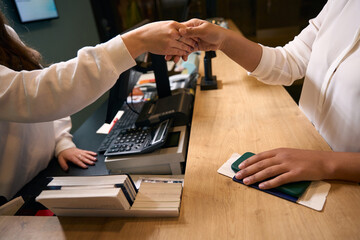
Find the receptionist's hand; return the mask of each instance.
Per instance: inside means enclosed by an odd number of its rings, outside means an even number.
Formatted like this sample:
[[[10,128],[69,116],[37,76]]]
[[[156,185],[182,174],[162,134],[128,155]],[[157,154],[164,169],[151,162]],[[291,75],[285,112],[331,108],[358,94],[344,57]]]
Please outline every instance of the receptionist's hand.
[[[88,165],[94,165],[97,160],[96,155],[97,157],[97,153],[90,151],[79,149],[75,147],[73,148],[66,149],[60,152],[58,156],[58,160],[59,164],[64,171],[67,171],[69,168],[67,163],[70,162],[82,168],[88,168],[87,164]]]
[[[209,51],[222,50],[225,41],[228,35],[231,31],[217,25],[211,23],[207,21],[198,19],[192,19],[188,21],[183,23],[188,28],[182,28],[178,30],[183,37],[193,39],[196,43],[195,51],[201,50],[202,51]]]

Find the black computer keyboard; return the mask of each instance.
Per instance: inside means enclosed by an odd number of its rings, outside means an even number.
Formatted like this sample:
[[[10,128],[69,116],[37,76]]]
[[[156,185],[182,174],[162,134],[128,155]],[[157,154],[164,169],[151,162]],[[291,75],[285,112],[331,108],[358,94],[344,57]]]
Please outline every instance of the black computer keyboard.
[[[121,130],[125,129],[129,129],[133,128],[138,117],[138,114],[130,109],[127,105],[123,106],[121,110],[125,111],[124,112],[120,119],[115,123],[111,130],[106,136],[104,140],[102,142],[97,150],[97,151],[101,153],[106,151],[109,147],[112,141],[120,134]],[[136,103],[136,108],[137,110],[141,109],[144,104],[145,103]]]
[[[173,119],[168,119],[158,124],[153,126],[136,127],[128,129],[122,129],[116,138],[111,142],[110,147],[105,151],[104,155],[108,157],[113,156],[133,154],[146,153],[153,151],[161,147],[166,141],[169,131],[172,126]]]

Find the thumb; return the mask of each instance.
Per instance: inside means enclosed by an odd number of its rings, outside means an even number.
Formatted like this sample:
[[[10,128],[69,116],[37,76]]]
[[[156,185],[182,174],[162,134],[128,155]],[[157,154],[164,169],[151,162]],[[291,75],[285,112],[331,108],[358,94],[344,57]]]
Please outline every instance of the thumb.
[[[180,28],[179,31],[180,34],[185,37],[199,37],[199,31],[195,28],[197,27],[188,27],[186,28]]]

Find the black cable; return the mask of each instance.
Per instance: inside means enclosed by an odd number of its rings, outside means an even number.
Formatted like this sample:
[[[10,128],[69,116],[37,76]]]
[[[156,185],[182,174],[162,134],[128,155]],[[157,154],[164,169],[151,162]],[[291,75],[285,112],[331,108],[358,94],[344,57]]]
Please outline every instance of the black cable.
[[[133,93],[132,90],[130,94],[131,100],[131,105],[133,106],[130,106],[130,105],[127,100],[127,98],[125,102],[129,109],[135,113],[139,115],[140,113],[139,112],[135,110],[133,104],[134,106],[133,99]]]

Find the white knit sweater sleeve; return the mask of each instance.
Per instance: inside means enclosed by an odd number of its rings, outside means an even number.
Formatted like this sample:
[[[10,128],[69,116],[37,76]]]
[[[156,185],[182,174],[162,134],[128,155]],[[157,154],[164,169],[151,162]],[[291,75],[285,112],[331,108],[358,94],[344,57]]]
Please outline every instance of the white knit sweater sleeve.
[[[120,35],[105,43],[92,47],[85,47],[79,50],[76,57],[68,61],[54,64],[49,67],[40,70],[28,71],[15,71],[0,64],[0,77],[1,81],[0,90],[0,121],[25,122],[39,122],[56,120],[70,115],[80,110],[94,101],[111,88],[118,78],[120,73],[135,65],[135,61],[131,56],[122,40]]]

